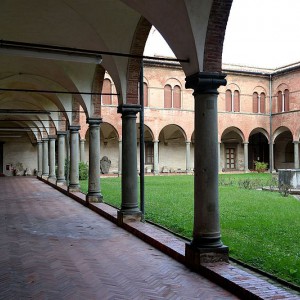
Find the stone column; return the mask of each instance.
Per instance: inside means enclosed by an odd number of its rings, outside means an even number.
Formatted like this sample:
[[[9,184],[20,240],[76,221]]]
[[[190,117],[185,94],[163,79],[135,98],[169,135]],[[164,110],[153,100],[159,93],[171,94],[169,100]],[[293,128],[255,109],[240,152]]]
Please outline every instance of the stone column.
[[[37,174],[38,176],[42,176],[42,172],[43,158],[43,142],[40,140],[38,140],[37,143],[37,148],[38,164],[37,169],[38,167]]]
[[[191,142],[190,141],[186,141],[186,173],[187,173],[191,172],[190,167],[190,146]]]
[[[48,178],[49,174],[49,162],[48,147],[48,143],[49,139],[48,138],[44,138],[42,139],[43,143],[43,151],[42,168],[42,177],[47,178]]]
[[[244,144],[244,172],[247,173],[249,172],[248,159],[248,145],[249,143],[247,142],[242,143]]]
[[[221,159],[221,142],[218,142],[218,172],[220,173],[222,172]]]
[[[122,140],[119,140],[118,143],[119,147],[119,151],[118,164],[118,175],[120,176],[122,173]]]
[[[72,125],[74,126],[69,126],[70,134],[70,180],[68,188],[68,191],[72,192],[76,192],[80,190],[79,179],[79,132],[80,126],[78,125]]]
[[[85,162],[86,161],[85,158],[85,141],[87,140],[83,139],[80,139],[80,160],[81,162]]]
[[[102,118],[88,118],[87,122],[89,125],[89,167],[88,190],[88,194],[86,195],[86,199],[87,203],[94,202],[102,202],[103,198],[100,187],[100,125],[102,122]]]
[[[195,158],[194,195],[194,215],[193,238],[191,243],[186,245],[186,262],[188,266],[194,269],[199,269],[201,264],[207,262],[228,261],[228,248],[222,244],[220,230],[218,195],[218,130],[217,107],[218,87],[221,85],[226,85],[225,74],[217,73],[209,73],[203,72],[186,77],[186,88],[193,88],[195,101],[195,135],[194,154]]]
[[[137,174],[137,143],[136,120],[136,115],[141,109],[141,105],[135,105],[123,104],[118,106],[118,113],[122,114],[122,185],[122,198],[121,209],[118,213],[118,220],[119,224],[120,224],[128,220],[141,220],[141,212],[138,206],[138,194],[137,185],[138,181]]]
[[[159,173],[159,156],[158,151],[159,153],[158,148],[159,142],[160,141],[156,140],[154,142],[154,175],[158,175]]]
[[[293,142],[294,144],[294,167],[295,169],[299,169],[299,141],[295,141]]]
[[[52,136],[49,136],[49,175],[48,179],[56,179],[55,168],[55,145],[56,137]]]
[[[57,138],[58,144],[58,175],[56,183],[58,185],[64,185],[66,181],[65,176],[65,150],[66,152],[65,145],[65,140],[66,132],[62,131],[57,131],[58,140]]]

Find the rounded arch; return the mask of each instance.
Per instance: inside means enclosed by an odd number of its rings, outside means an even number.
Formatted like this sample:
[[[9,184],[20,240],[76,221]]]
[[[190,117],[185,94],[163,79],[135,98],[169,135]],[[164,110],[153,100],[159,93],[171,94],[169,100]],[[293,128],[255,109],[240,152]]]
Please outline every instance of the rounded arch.
[[[178,141],[183,139],[185,142],[187,139],[187,137],[185,132],[183,128],[176,124],[168,124],[162,128],[159,134],[159,141],[169,142],[170,141]]]
[[[138,104],[138,87],[139,77],[141,65],[141,59],[131,58],[130,57],[127,69],[127,95],[126,100],[128,104]],[[150,22],[145,18],[141,17],[138,23],[134,34],[130,51],[130,54],[142,56],[147,39],[152,26]]]
[[[238,84],[231,82],[230,84],[229,82],[226,86],[226,90],[231,90],[233,92],[236,90],[240,92],[241,92],[241,90]]]
[[[275,143],[278,136],[281,134],[285,132],[289,132],[292,136],[292,130],[289,128],[285,126],[280,126],[276,128],[273,133],[273,143]]]
[[[222,141],[222,137],[226,135],[231,132],[233,132],[238,136],[241,138],[242,142],[245,142],[245,136],[241,130],[239,128],[232,126],[233,127],[229,127],[225,129],[224,130],[221,135],[221,139]]]
[[[269,142],[270,137],[268,132],[263,128],[262,127],[258,127],[253,129],[252,129],[249,135],[249,137],[254,134],[260,133],[264,135],[268,141]]]
[[[257,93],[259,95],[262,93],[266,94],[267,92],[265,88],[265,87],[259,85],[255,86],[252,90],[252,93]]]
[[[165,83],[165,85],[169,85],[174,89],[175,86],[179,86],[182,90],[182,86],[183,86],[179,79],[175,78],[168,78]]]
[[[153,142],[154,140],[154,134],[152,130],[149,125],[145,124],[144,125],[144,141],[147,142]],[[140,123],[138,123],[136,124],[137,130],[137,139],[139,142],[140,138]]]

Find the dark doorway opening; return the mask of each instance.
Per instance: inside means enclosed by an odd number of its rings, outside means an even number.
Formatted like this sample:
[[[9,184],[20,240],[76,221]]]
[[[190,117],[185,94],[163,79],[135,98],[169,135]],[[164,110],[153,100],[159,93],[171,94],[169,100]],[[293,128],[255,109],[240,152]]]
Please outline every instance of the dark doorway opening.
[[[255,168],[255,164],[254,166],[255,161],[264,162],[268,163],[268,167],[269,165],[269,148],[268,141],[264,134],[263,134],[259,132],[250,136],[249,141],[249,148],[248,165],[250,170],[254,170]]]

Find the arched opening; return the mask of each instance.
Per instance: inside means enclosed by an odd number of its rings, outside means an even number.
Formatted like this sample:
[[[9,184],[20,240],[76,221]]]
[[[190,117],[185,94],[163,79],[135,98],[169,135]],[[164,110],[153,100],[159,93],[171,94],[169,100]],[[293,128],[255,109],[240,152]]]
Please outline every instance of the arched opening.
[[[167,173],[172,172],[170,173],[179,172],[184,172],[186,168],[186,144],[185,146],[186,137],[184,131],[177,125],[171,124],[173,125],[168,125],[164,127],[161,131],[159,135],[159,158],[160,172]]]
[[[220,157],[220,165],[223,171],[229,172],[231,171],[244,170],[244,160],[243,141],[242,134],[239,129],[235,128],[227,128],[223,133],[221,138]]]
[[[260,132],[255,132],[250,135],[249,139],[248,154],[248,165],[250,170],[254,170],[255,168],[255,163],[256,161],[260,162],[264,162],[268,164],[269,167],[269,147],[268,140],[264,134]]]
[[[294,168],[294,150],[292,133],[287,129],[284,130],[276,136],[274,143],[274,167],[277,171],[279,169]]]

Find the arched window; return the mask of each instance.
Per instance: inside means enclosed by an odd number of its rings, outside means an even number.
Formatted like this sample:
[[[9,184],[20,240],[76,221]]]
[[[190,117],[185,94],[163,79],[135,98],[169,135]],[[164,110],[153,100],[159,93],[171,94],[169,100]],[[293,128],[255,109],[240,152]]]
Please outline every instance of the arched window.
[[[284,102],[284,110],[285,112],[289,111],[289,90],[287,89],[285,89],[284,94],[284,98],[283,96]]]
[[[102,93],[112,94],[111,93],[111,81],[108,79],[104,79],[103,82]],[[111,105],[112,103],[112,96],[110,95],[102,95],[102,104],[107,105]]]
[[[181,108],[181,89],[177,84],[175,87],[174,85],[173,94],[173,108]]]
[[[170,85],[165,85],[164,90],[164,107],[167,108],[172,108],[172,89]]]
[[[144,82],[143,84],[144,100],[144,106],[147,107],[148,107],[148,87],[147,83]]]
[[[225,110],[229,112],[233,111],[232,110],[232,94],[231,90],[227,89],[229,90],[226,90],[225,99]]]
[[[278,92],[277,103],[277,108],[278,110],[276,111],[280,112],[284,112],[283,111],[284,106],[282,105],[283,103],[283,96],[281,91]]]
[[[263,113],[267,112],[266,111],[265,105],[266,107],[265,98],[265,93],[262,92],[260,95],[260,106],[259,104],[260,111],[258,112]]]
[[[258,94],[259,93],[255,92],[253,94],[253,113],[258,113],[259,106],[258,103]]]
[[[238,90],[235,90],[234,93],[234,100],[233,98],[234,105],[233,103],[234,108],[234,112],[239,112],[240,110],[240,94]]]

